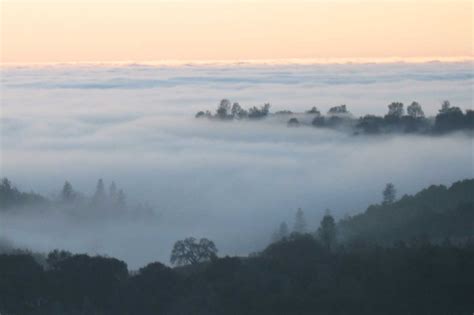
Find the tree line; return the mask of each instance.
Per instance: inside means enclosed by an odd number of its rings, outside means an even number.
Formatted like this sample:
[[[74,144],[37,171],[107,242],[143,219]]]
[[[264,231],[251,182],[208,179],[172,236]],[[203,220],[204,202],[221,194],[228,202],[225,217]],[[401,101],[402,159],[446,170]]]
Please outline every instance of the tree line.
[[[292,127],[307,125],[319,128],[325,128],[349,131],[353,134],[415,133],[424,134],[442,134],[457,131],[474,129],[474,111],[470,109],[464,111],[458,107],[452,106],[449,101],[443,101],[437,115],[433,117],[426,117],[422,107],[418,102],[414,101],[405,108],[404,104],[400,102],[393,102],[388,105],[388,112],[385,116],[368,115],[356,117],[350,113],[346,105],[342,105],[331,107],[324,116],[316,106],[303,113],[295,113],[289,110],[284,110],[270,113],[270,104],[266,103],[261,107],[252,107],[246,110],[237,102],[233,103],[227,99],[223,99],[219,104],[215,112],[205,111],[199,111],[194,117],[226,121],[235,120],[262,119],[271,115],[279,117],[290,116],[287,120],[287,126]]]
[[[169,259],[177,266],[172,268],[155,261],[136,271],[129,271],[125,263],[115,258],[77,254],[56,250],[45,256],[19,252],[0,254],[0,313],[6,314],[255,314],[470,314],[474,308],[472,296],[474,289],[474,179],[454,183],[451,187],[431,186],[412,196],[403,196],[397,200],[395,185],[388,183],[383,191],[381,203],[368,207],[364,213],[336,222],[328,211],[315,231],[309,231],[301,208],[296,212],[293,232],[288,234],[287,224],[280,226],[283,235],[260,252],[244,257],[217,257],[217,246],[208,239],[187,238],[176,242]],[[441,220],[434,224],[431,214],[442,215]],[[436,224],[446,220],[446,230]],[[435,234],[429,234],[430,227],[434,227]],[[442,231],[441,239],[436,231]]]
[[[153,216],[153,209],[147,204],[141,204],[129,205],[125,193],[113,180],[107,188],[103,179],[98,179],[93,194],[89,196],[76,190],[70,182],[66,180],[58,193],[51,197],[46,197],[40,194],[33,192],[21,192],[7,177],[0,180],[0,211],[32,211],[60,209],[65,213],[72,213],[95,218],[102,216],[126,214]]]

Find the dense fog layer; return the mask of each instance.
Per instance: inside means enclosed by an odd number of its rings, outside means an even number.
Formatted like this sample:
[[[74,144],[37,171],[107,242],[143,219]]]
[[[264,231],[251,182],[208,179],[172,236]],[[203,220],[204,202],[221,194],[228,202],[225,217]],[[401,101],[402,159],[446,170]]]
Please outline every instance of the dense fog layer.
[[[274,229],[285,219],[291,228],[296,209],[301,207],[305,212],[310,228],[314,228],[327,207],[337,217],[363,211],[368,204],[380,201],[382,190],[386,182],[394,182],[399,194],[412,193],[432,184],[449,184],[459,179],[473,177],[473,138],[462,133],[440,137],[399,135],[393,136],[353,136],[335,131],[312,128],[289,128],[272,120],[223,122],[193,119],[196,111],[215,107],[222,98],[238,101],[245,107],[271,102],[273,111],[282,110],[303,111],[315,106],[324,111],[333,105],[346,104],[354,115],[386,113],[386,105],[393,101],[419,101],[427,115],[434,115],[444,99],[464,109],[472,107],[472,63],[434,63],[422,64],[272,65],[187,65],[178,67],[70,65],[39,67],[11,67],[2,69],[1,114],[1,177],[8,177],[22,190],[31,190],[54,198],[66,179],[79,191],[91,196],[100,177],[108,184],[114,181],[125,191],[130,204],[148,203],[157,215],[150,218],[112,218],[83,221],[75,219],[60,210],[0,214],[0,238],[6,238],[15,245],[41,251],[63,248],[73,251],[105,254],[124,259],[133,269],[153,260],[168,262],[172,242],[187,236],[206,237],[214,240],[221,253],[242,255],[262,248],[269,240]]]

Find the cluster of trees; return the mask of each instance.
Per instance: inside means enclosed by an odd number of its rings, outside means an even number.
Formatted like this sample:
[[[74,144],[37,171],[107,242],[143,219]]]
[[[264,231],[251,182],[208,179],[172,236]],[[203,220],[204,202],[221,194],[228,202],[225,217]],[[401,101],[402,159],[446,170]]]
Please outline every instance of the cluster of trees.
[[[267,103],[260,107],[253,106],[246,110],[237,102],[232,103],[227,99],[222,99],[213,115],[210,111],[200,111],[194,116],[197,118],[213,118],[222,120],[243,119],[258,119],[266,117],[269,113],[270,108],[270,104]]]
[[[126,196],[122,189],[118,189],[114,181],[110,185],[107,192],[103,179],[99,179],[97,182],[94,194],[90,197],[85,196],[74,189],[69,181],[65,181],[65,182],[57,200],[64,204],[88,204],[92,207],[124,209],[126,208]]]
[[[27,206],[31,204],[44,204],[48,201],[46,198],[40,195],[33,192],[22,192],[17,189],[11,182],[8,178],[2,178],[0,182],[0,210],[15,207],[22,207]]]
[[[107,193],[103,179],[98,180],[94,194],[90,197],[88,197],[75,190],[69,181],[65,181],[64,185],[57,196],[53,198],[48,198],[33,192],[28,193],[22,192],[16,187],[11,182],[8,178],[3,178],[0,183],[0,210],[17,207],[23,207],[35,205],[50,205],[54,204],[59,205],[86,204],[96,207],[106,206],[110,206],[118,208],[126,208],[126,199],[125,194],[122,189],[118,189],[114,181],[110,185]]]
[[[272,242],[278,242],[285,239],[298,235],[302,235],[310,233],[305,217],[304,212],[301,208],[298,208],[295,215],[293,228],[290,233],[288,226],[286,222],[281,222],[277,230],[273,233],[272,238]],[[336,223],[329,210],[326,210],[326,213],[322,219],[319,228],[310,234],[317,239],[328,249],[334,246],[336,242]]]
[[[364,133],[373,134],[384,132],[393,132],[395,131],[409,133],[417,132],[420,133],[432,133],[436,134],[468,129],[470,130],[474,129],[474,111],[469,109],[465,113],[458,107],[452,107],[449,101],[444,101],[438,113],[434,119],[426,118],[420,104],[416,102],[412,102],[407,108],[405,112],[403,103],[395,102],[388,105],[388,113],[383,117],[371,115],[367,115],[359,119],[355,126],[357,130]]]
[[[344,240],[360,240],[374,242],[378,244],[389,244],[401,240],[406,241],[424,239],[434,242],[442,242],[448,239],[453,242],[461,242],[474,237],[474,179],[468,179],[454,183],[449,189],[443,185],[433,185],[412,196],[405,195],[396,201],[395,189],[392,184],[388,184],[384,190],[382,203],[369,206],[363,213],[342,219],[338,224],[338,230]]]
[[[459,107],[451,106],[450,101],[444,101],[437,115],[433,118],[426,117],[421,105],[414,100],[405,110],[404,104],[400,102],[394,102],[388,105],[388,111],[385,116],[367,115],[357,118],[352,115],[348,110],[346,105],[342,105],[331,107],[328,111],[326,115],[322,115],[320,110],[316,107],[314,107],[302,114],[294,113],[286,109],[273,114],[279,116],[286,115],[295,116],[288,119],[286,124],[290,127],[296,127],[306,123],[300,120],[301,116],[311,115],[311,125],[320,128],[328,128],[349,130],[354,134],[374,134],[400,132],[407,133],[438,134],[461,130],[474,130],[474,111],[468,108],[464,113]],[[261,108],[254,107],[246,111],[237,103],[231,104],[230,100],[224,99],[220,103],[214,115],[209,111],[205,112],[201,111],[196,114],[196,118],[210,118],[224,120],[255,118],[262,118],[270,115],[269,111],[270,105],[266,104]]]
[[[151,263],[135,272],[130,272],[124,262],[113,258],[56,252],[49,254],[45,261],[40,262],[27,254],[0,255],[0,313],[5,314],[92,314],[273,314],[454,314],[471,314],[473,306],[472,293],[474,289],[474,242],[461,247],[449,244],[411,243],[400,242],[391,247],[382,247],[365,243],[344,244],[330,250],[319,240],[307,234],[295,234],[269,246],[260,253],[246,258],[230,257],[216,258],[206,263],[174,268],[168,267],[158,262]]]
[[[61,210],[65,213],[72,214],[76,216],[97,218],[101,216],[118,215],[130,215],[136,217],[150,217],[154,215],[153,209],[148,205],[144,204],[140,204],[129,206],[127,202],[125,193],[122,189],[118,188],[115,182],[111,182],[107,189],[103,179],[98,179],[94,193],[90,196],[85,195],[74,189],[70,182],[66,181],[57,195],[49,198],[33,192],[28,193],[22,192],[12,184],[9,179],[3,178],[0,183],[0,211],[16,211],[20,209],[26,212],[37,212],[40,210]]]

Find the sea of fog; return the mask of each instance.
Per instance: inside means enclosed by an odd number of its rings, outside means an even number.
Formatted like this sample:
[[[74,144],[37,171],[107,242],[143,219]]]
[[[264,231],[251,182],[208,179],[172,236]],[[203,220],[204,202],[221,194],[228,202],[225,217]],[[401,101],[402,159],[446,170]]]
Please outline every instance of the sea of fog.
[[[145,202],[153,207],[157,218],[150,220],[100,220],[84,223],[54,215],[0,214],[0,238],[7,238],[17,246],[42,252],[56,248],[114,256],[125,260],[132,269],[157,260],[167,263],[173,242],[188,236],[207,237],[215,241],[222,254],[243,255],[262,249],[269,241],[273,231],[281,221],[287,221],[291,228],[296,209],[301,207],[305,212],[310,230],[315,228],[327,208],[338,218],[364,210],[368,204],[380,202],[382,189],[387,182],[394,182],[399,195],[411,194],[432,184],[449,184],[460,179],[473,177],[473,138],[459,133],[441,137],[419,136],[355,136],[328,130],[307,127],[289,128],[272,120],[241,122],[220,122],[194,119],[197,110],[214,109],[222,98],[238,101],[244,107],[271,103],[273,111],[281,110],[304,111],[316,105],[323,113],[331,106],[346,104],[353,115],[384,114],[391,101],[419,101],[427,115],[435,115],[444,99],[463,109],[472,108],[474,75],[472,62],[443,63],[433,62],[420,64],[401,63],[379,64],[198,64],[159,66],[134,64],[11,66],[1,68],[1,106],[0,127],[1,137],[0,176],[9,178],[21,190],[37,192],[49,196],[57,194],[65,180],[69,180],[75,189],[92,195],[98,178],[103,178],[107,185],[113,180],[125,191],[129,203]]]

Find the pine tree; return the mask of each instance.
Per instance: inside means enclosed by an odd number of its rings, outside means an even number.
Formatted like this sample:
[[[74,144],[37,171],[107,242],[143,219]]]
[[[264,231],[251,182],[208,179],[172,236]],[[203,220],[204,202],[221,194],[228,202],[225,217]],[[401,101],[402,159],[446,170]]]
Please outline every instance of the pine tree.
[[[387,204],[385,205],[391,204],[395,201],[396,197],[396,191],[395,187],[392,183],[388,183],[385,188],[383,192],[383,204]]]
[[[329,250],[332,248],[336,241],[336,227],[334,218],[330,215],[329,210],[327,210],[325,215],[321,221],[320,226],[318,229],[317,233],[319,238],[326,248]]]
[[[293,232],[298,233],[305,233],[306,231],[306,222],[303,210],[300,208],[298,208],[297,212],[296,212],[294,225]]]

